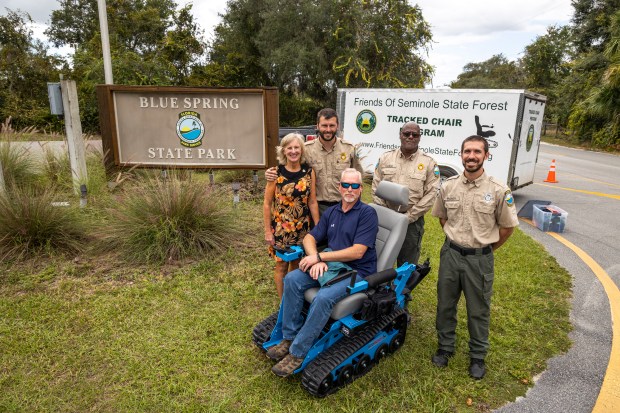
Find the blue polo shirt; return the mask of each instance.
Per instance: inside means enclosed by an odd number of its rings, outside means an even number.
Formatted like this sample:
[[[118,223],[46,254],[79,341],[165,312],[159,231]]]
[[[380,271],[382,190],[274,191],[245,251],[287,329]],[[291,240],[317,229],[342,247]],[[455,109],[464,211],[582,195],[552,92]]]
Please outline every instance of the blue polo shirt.
[[[359,276],[363,277],[377,272],[377,259],[375,245],[378,229],[378,219],[375,209],[358,200],[351,210],[345,213],[340,203],[329,208],[324,212],[318,224],[309,232],[319,243],[327,239],[328,247],[335,251],[351,247],[355,244],[360,244],[368,247],[362,258],[347,262],[350,267],[358,271]]]

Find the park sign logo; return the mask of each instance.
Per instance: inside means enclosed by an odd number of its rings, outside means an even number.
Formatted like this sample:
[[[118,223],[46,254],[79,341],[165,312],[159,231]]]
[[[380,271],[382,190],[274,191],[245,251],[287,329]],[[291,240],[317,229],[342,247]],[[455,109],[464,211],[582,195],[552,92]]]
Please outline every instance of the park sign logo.
[[[190,148],[200,146],[205,132],[204,124],[200,119],[200,114],[194,111],[184,111],[179,114],[179,119],[176,125],[176,133],[179,138],[182,145]]]
[[[365,109],[360,112],[357,116],[356,121],[356,125],[359,132],[366,134],[372,132],[376,126],[377,119],[375,115],[371,110]]]

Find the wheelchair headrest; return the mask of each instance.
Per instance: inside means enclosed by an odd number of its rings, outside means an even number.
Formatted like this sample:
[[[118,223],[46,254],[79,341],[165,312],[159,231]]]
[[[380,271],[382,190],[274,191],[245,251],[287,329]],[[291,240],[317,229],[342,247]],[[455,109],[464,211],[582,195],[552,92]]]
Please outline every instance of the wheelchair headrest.
[[[375,195],[381,198],[386,201],[397,204],[407,207],[409,203],[409,192],[408,188],[402,185],[387,181],[381,181],[377,187]]]

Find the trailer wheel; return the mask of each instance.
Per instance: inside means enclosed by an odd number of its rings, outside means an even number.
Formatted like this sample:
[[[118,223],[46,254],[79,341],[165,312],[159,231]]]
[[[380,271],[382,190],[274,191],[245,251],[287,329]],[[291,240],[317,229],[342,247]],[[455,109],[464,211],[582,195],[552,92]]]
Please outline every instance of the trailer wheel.
[[[452,167],[443,166],[439,166],[440,175],[440,179],[442,183],[448,178],[453,176],[458,175],[458,172],[451,168]]]

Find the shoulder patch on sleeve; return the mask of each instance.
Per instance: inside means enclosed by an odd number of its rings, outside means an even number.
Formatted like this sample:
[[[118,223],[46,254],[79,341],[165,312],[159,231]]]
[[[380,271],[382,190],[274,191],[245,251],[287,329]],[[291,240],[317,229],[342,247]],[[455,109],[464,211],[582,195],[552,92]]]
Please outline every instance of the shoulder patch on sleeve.
[[[512,193],[510,189],[509,189],[505,191],[504,195],[504,199],[506,203],[509,207],[514,207],[514,199],[512,195]]]

